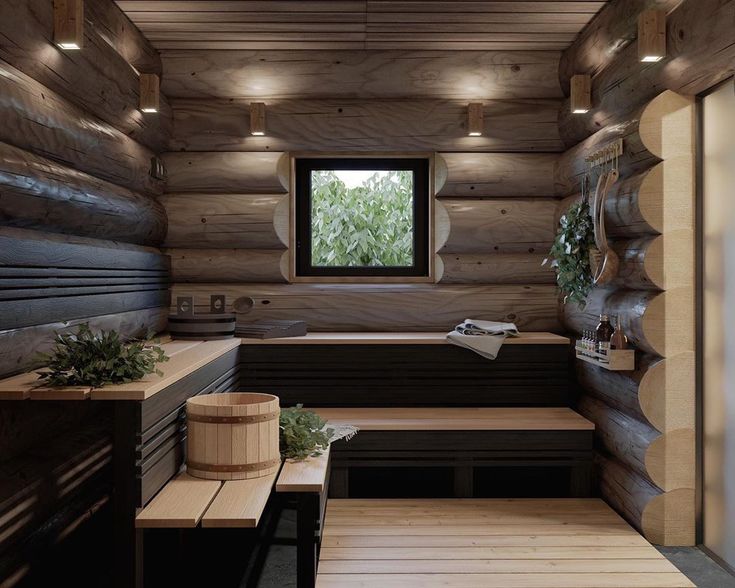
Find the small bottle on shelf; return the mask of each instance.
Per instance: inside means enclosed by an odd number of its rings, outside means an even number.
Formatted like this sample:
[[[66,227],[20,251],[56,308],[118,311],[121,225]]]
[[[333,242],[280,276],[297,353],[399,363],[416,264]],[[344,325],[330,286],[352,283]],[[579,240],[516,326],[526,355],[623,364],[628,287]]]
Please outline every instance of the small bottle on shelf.
[[[628,341],[627,337],[623,331],[620,322],[620,317],[616,315],[615,324],[615,328],[610,340],[610,348],[614,350],[622,350],[627,349]]]
[[[610,323],[608,315],[604,314],[600,314],[600,321],[595,331],[596,347],[596,351],[601,355],[606,357],[610,349],[610,341],[614,331]]]

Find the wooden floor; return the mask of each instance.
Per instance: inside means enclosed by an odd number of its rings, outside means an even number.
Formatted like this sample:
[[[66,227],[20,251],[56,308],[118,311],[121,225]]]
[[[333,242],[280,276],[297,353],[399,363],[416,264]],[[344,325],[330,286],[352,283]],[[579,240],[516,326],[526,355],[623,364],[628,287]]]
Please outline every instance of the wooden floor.
[[[503,500],[462,499],[342,500],[329,499],[316,588],[497,588],[654,588],[695,586],[653,547],[602,501],[597,499],[525,499]]]

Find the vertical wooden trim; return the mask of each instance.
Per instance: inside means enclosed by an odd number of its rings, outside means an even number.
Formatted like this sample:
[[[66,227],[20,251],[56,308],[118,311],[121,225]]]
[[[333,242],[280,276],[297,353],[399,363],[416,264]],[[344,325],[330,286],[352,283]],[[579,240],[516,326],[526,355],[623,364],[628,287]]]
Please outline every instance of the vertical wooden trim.
[[[591,76],[586,74],[579,74],[572,77],[570,84],[570,105],[572,114],[580,114],[587,113],[591,108]]]
[[[82,49],[84,38],[84,5],[83,0],[54,0],[53,6],[54,24],[54,42],[60,47],[67,50]]]
[[[640,62],[658,62],[666,56],[666,12],[659,10],[648,10],[641,13],[638,20],[638,53]]]
[[[266,105],[262,102],[252,102],[250,105],[250,134],[256,136],[262,136],[266,134]]]
[[[141,111],[145,113],[155,113],[159,111],[160,105],[160,79],[158,75],[154,74],[142,73],[140,76],[140,101],[139,106]]]

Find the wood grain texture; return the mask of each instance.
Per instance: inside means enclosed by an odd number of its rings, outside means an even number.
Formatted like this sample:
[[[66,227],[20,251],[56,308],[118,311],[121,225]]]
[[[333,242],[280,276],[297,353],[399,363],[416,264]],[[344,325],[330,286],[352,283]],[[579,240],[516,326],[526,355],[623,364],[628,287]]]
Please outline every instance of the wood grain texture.
[[[628,45],[635,42],[638,16],[643,10],[652,9],[670,11],[678,6],[683,0],[616,0],[606,4],[574,41],[562,54],[559,70],[561,84],[566,90],[572,76],[582,71],[594,76],[615,62],[624,48]]]
[[[459,500],[332,500],[326,518],[317,586],[324,588],[373,585],[392,587],[412,586],[470,588],[492,586],[525,587],[601,587],[626,586],[635,587],[692,586],[691,582],[647,542],[628,545],[641,539],[611,508],[596,500]],[[590,535],[595,526],[600,531],[597,536]]]
[[[588,304],[583,311],[573,304],[569,304],[564,307],[564,321],[569,328],[580,333],[585,330],[594,329],[599,321],[599,315],[603,313],[620,317],[622,325],[633,345],[644,351],[665,357],[691,350],[693,343],[693,332],[684,324],[683,313],[693,304],[691,291],[686,288],[675,288],[665,292],[649,291],[594,289],[588,298]],[[680,308],[682,314],[678,314],[668,309]]]
[[[181,99],[173,101],[175,133],[170,145],[171,151],[487,151],[553,152],[562,150],[557,119],[559,103],[554,99],[487,101],[484,106],[484,117],[488,130],[482,137],[467,137],[467,103],[462,101],[416,99],[412,100],[269,100],[267,107],[267,131],[264,137],[253,136],[245,131],[250,128],[248,102],[244,100]]]
[[[254,249],[189,249],[178,248],[164,250],[171,258],[172,280],[178,282],[241,282],[279,283],[288,281],[282,272],[283,263],[286,253],[282,250]]]
[[[550,13],[552,8],[567,13],[568,3],[486,3],[461,3],[451,12],[445,7],[423,3],[347,2],[321,4],[317,2],[226,3],[194,4],[122,2],[122,6],[159,49],[192,47],[217,49],[254,48],[287,49],[348,48],[359,49],[380,47],[438,49],[450,47],[457,50],[488,49],[507,47],[520,50],[565,48],[602,4],[577,2],[573,11],[544,26],[539,26],[540,18]],[[437,26],[445,23],[445,16],[451,16],[453,21],[449,26]],[[284,13],[285,6],[292,8],[290,12]]]
[[[240,345],[449,345],[445,332],[317,332],[313,332],[299,337],[287,337],[268,339],[243,338]],[[570,342],[569,338],[546,332],[522,332],[518,336],[508,338],[504,341],[503,345],[561,345],[568,346]]]
[[[280,203],[288,198],[281,195],[240,193],[223,194],[171,193],[163,196],[160,201],[165,209],[168,220],[168,230],[165,242],[166,247],[195,248],[223,248],[284,250],[285,247],[276,232],[274,225],[274,216]]]
[[[224,152],[216,153],[202,152],[200,153],[164,153],[163,158],[169,177],[167,188],[168,192],[202,192],[219,193],[226,192],[238,194],[281,194],[288,191],[288,186],[281,182],[278,166],[282,153],[258,152]]]
[[[438,282],[448,284],[554,284],[556,280],[555,274],[550,267],[541,265],[547,253],[444,253],[440,256],[442,264],[442,271],[437,271]]]
[[[329,446],[318,456],[310,456],[303,460],[297,460],[289,459],[285,460],[276,484],[276,492],[300,492],[323,493],[327,483],[330,450]]]
[[[732,24],[735,19],[735,5],[726,0],[701,0],[697,2],[683,2],[669,14],[667,25],[667,57],[659,63],[640,64],[636,44],[632,43],[616,54],[614,58],[593,80],[593,108],[586,116],[565,116],[565,107],[561,108],[560,128],[562,137],[568,145],[577,143],[601,128],[609,128],[625,122],[637,110],[666,88],[692,97],[734,75],[735,45],[732,40]],[[576,52],[565,57],[565,70],[579,67],[581,58]]]
[[[152,178],[149,174],[153,152],[118,130],[113,126],[98,119],[4,62],[0,62],[0,105],[4,113],[4,123],[0,128],[0,140],[100,178],[136,191],[154,194],[162,192],[163,183]]]
[[[165,233],[166,220],[164,209],[156,200],[20,149],[0,142],[0,225],[34,229],[149,245],[161,244]]]
[[[141,72],[161,74],[162,70],[160,55],[138,29],[114,2],[104,0],[87,2],[85,8],[89,25],[94,27],[94,31],[118,52],[125,61]]]
[[[191,528],[196,527],[209,506],[220,490],[223,482],[216,480],[205,480],[193,477],[183,472],[170,481],[161,491],[135,518],[135,528]]]
[[[122,56],[99,35],[92,26],[85,26],[84,50],[68,52],[59,49],[53,42],[53,3],[45,0],[7,0],[0,5],[0,29],[5,40],[0,50],[0,58],[91,114],[114,126],[127,135],[155,151],[164,148],[171,129],[171,109],[163,99],[160,113],[154,117],[147,117],[138,111],[139,95],[138,76]]]
[[[88,324],[92,330],[115,330],[125,339],[141,337],[164,331],[169,310],[165,307],[154,308],[83,318],[28,327],[0,331],[0,377],[33,369],[40,366],[41,362],[34,356],[28,354],[28,348],[41,353],[47,353],[52,349],[55,333],[67,333],[75,331],[80,324]]]
[[[449,198],[441,200],[450,218],[450,234],[440,253],[526,253],[547,252],[551,246],[555,233],[554,216],[556,208],[556,201],[549,199],[514,199],[510,200],[490,199]]]
[[[457,99],[510,99],[557,98],[562,96],[557,74],[559,56],[558,52],[488,51],[311,51],[285,50],[276,52],[263,50],[217,52],[204,50],[194,53],[187,51],[165,51],[163,57],[165,74],[162,87],[164,94],[184,98],[266,98],[270,100],[289,98],[369,99],[415,97]]]
[[[614,242],[613,249],[620,259],[619,271],[613,282],[617,287],[639,290],[665,290],[664,271],[664,257],[665,239],[662,235],[657,237],[650,237]],[[672,251],[666,253],[678,260],[682,258]]]
[[[554,167],[559,156],[551,154],[460,153],[441,153],[447,165],[447,180],[443,188],[438,193],[438,197],[541,197],[554,196]]]
[[[448,330],[469,316],[480,319],[513,321],[523,330],[559,332],[559,325],[556,316],[556,289],[550,285],[527,286],[377,285],[373,286],[331,285],[219,284],[174,284],[173,297],[194,295],[197,308],[209,307],[209,294],[215,291],[226,295],[228,308],[237,297],[246,296],[254,299],[253,309],[242,320],[256,320],[263,318],[306,320],[311,331],[415,331]]]
[[[337,425],[352,424],[365,431],[383,431],[392,430],[407,431],[488,430],[593,430],[594,424],[569,408],[508,408],[482,407],[466,408],[448,407],[432,408],[422,407],[400,408],[351,408],[318,408],[313,410],[329,423]]]
[[[221,489],[210,505],[202,518],[202,527],[209,528],[256,528],[264,511],[276,478],[276,472],[259,478],[244,480],[225,481]]]

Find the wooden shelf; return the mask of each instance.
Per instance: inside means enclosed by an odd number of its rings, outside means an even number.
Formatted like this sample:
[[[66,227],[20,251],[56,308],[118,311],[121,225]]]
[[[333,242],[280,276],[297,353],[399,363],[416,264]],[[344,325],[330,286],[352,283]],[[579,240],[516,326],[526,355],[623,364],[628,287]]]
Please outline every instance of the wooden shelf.
[[[447,332],[314,332],[302,337],[292,337],[269,339],[241,338],[241,344],[246,345],[312,345],[327,344],[350,345],[393,345],[397,344],[414,345],[442,345],[449,344],[446,339]],[[503,344],[508,345],[568,345],[571,341],[566,337],[547,332],[525,332],[516,337],[507,337]]]
[[[619,350],[611,350],[607,355],[603,355],[593,352],[580,350],[579,348],[575,348],[576,357],[580,360],[600,367],[610,371],[631,371],[635,370],[635,350],[631,349]]]

